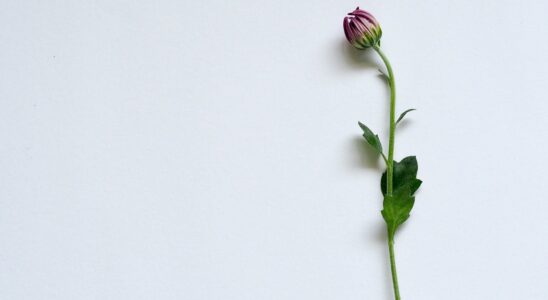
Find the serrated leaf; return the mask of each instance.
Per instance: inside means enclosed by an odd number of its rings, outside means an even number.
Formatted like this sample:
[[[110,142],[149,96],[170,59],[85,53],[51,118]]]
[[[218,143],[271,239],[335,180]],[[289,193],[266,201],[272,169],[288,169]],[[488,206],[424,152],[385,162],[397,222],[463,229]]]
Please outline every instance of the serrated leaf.
[[[418,164],[415,156],[410,156],[403,159],[399,162],[394,161],[393,172],[393,190],[395,191],[406,184],[410,184],[411,192],[413,195],[420,186],[422,181],[416,178],[418,170]],[[387,177],[386,171],[382,174],[381,181],[381,190],[384,196],[386,193],[387,186],[386,183]]]
[[[417,109],[409,109],[400,114],[399,118],[397,119],[396,124],[397,124],[401,121],[402,121],[406,114],[412,111],[414,111]]]
[[[415,197],[412,195],[409,185],[401,188],[395,193],[389,196],[385,196],[383,203],[383,209],[381,213],[387,225],[389,233],[392,237],[394,235],[398,227],[406,221],[409,217],[415,201]]]
[[[382,215],[386,222],[389,230],[389,233],[393,235],[398,227],[407,220],[415,202],[415,198],[414,194],[423,182],[421,180],[416,178],[418,167],[417,161],[415,156],[411,156],[403,159],[399,162],[394,161],[393,186],[393,190],[392,195],[387,195],[386,192],[387,187],[386,184],[387,179],[386,170],[381,177],[381,190],[384,196]]]
[[[382,145],[378,136],[373,133],[369,128],[360,122],[358,122],[359,125],[363,132],[363,136],[369,145],[373,147],[379,154],[383,155]]]

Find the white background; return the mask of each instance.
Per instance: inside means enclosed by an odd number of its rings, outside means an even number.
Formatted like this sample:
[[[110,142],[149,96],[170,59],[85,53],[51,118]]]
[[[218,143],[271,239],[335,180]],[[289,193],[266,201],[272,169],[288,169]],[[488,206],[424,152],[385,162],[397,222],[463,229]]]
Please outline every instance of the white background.
[[[398,110],[417,108],[397,131],[396,158],[417,154],[420,178],[424,180],[411,218],[397,236],[396,249],[403,300],[454,299],[548,299],[548,229],[546,187],[548,50],[547,1],[534,1],[395,1],[223,1],[0,1],[0,299],[185,299],[192,300],[347,299],[392,300],[379,182],[382,165],[375,162],[361,138],[358,119],[380,134],[386,146],[388,92],[376,69],[380,65],[377,56],[352,50],[344,39],[341,19],[359,3],[378,17],[384,32],[382,43],[395,68],[398,90]]]

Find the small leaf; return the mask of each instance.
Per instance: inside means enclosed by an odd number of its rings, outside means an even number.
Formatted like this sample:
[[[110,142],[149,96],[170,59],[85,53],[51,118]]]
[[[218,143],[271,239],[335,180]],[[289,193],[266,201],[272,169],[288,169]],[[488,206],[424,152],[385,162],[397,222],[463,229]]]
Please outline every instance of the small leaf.
[[[397,125],[403,118],[404,118],[406,114],[412,111],[414,111],[417,109],[409,109],[405,111],[401,114],[400,115],[396,122]]]
[[[359,125],[363,131],[363,136],[369,145],[373,147],[378,153],[384,156],[382,148],[382,145],[378,136],[373,133],[369,128],[360,122],[358,122]]]

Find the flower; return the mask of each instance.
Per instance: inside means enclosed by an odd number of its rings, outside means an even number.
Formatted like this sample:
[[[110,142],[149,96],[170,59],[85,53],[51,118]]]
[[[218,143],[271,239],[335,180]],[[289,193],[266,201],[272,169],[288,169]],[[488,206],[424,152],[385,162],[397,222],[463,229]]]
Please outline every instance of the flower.
[[[344,18],[343,25],[344,30],[347,40],[355,47],[361,50],[378,45],[382,35],[382,31],[379,23],[369,12],[362,10],[358,7],[352,12],[348,13],[348,16]]]

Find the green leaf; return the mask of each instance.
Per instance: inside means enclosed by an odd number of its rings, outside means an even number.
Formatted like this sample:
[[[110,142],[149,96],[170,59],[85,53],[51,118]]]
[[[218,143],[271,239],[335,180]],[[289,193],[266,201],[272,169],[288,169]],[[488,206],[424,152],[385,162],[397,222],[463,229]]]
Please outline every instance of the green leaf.
[[[422,181],[416,178],[418,169],[418,164],[415,156],[410,156],[403,159],[399,162],[394,161],[393,172],[393,190],[395,191],[405,185],[410,185],[411,193],[415,193],[420,186]],[[387,180],[386,175],[387,177],[386,171],[382,174],[381,181],[381,190],[384,196],[386,194],[387,187],[386,182]]]
[[[360,122],[358,122],[359,125],[363,131],[363,136],[369,145],[373,147],[378,153],[384,156],[382,148],[382,145],[378,136],[373,133],[369,128]]]
[[[396,122],[397,125],[403,118],[404,118],[406,114],[412,111],[414,111],[417,109],[409,109],[405,111],[401,114],[400,115]]]
[[[405,186],[396,191],[393,195],[389,196],[385,196],[383,203],[383,209],[381,213],[387,225],[389,233],[392,237],[395,233],[398,227],[406,221],[409,217],[415,201],[415,197],[411,193],[410,186]]]
[[[389,231],[389,233],[394,234],[397,228],[408,219],[410,211],[413,207],[415,200],[414,194],[423,182],[421,180],[416,178],[418,169],[417,161],[415,156],[410,156],[403,159],[399,162],[394,161],[393,170],[393,191],[392,195],[387,195],[387,175],[385,170],[381,178],[381,190],[384,196],[383,209],[381,212],[387,224]]]

